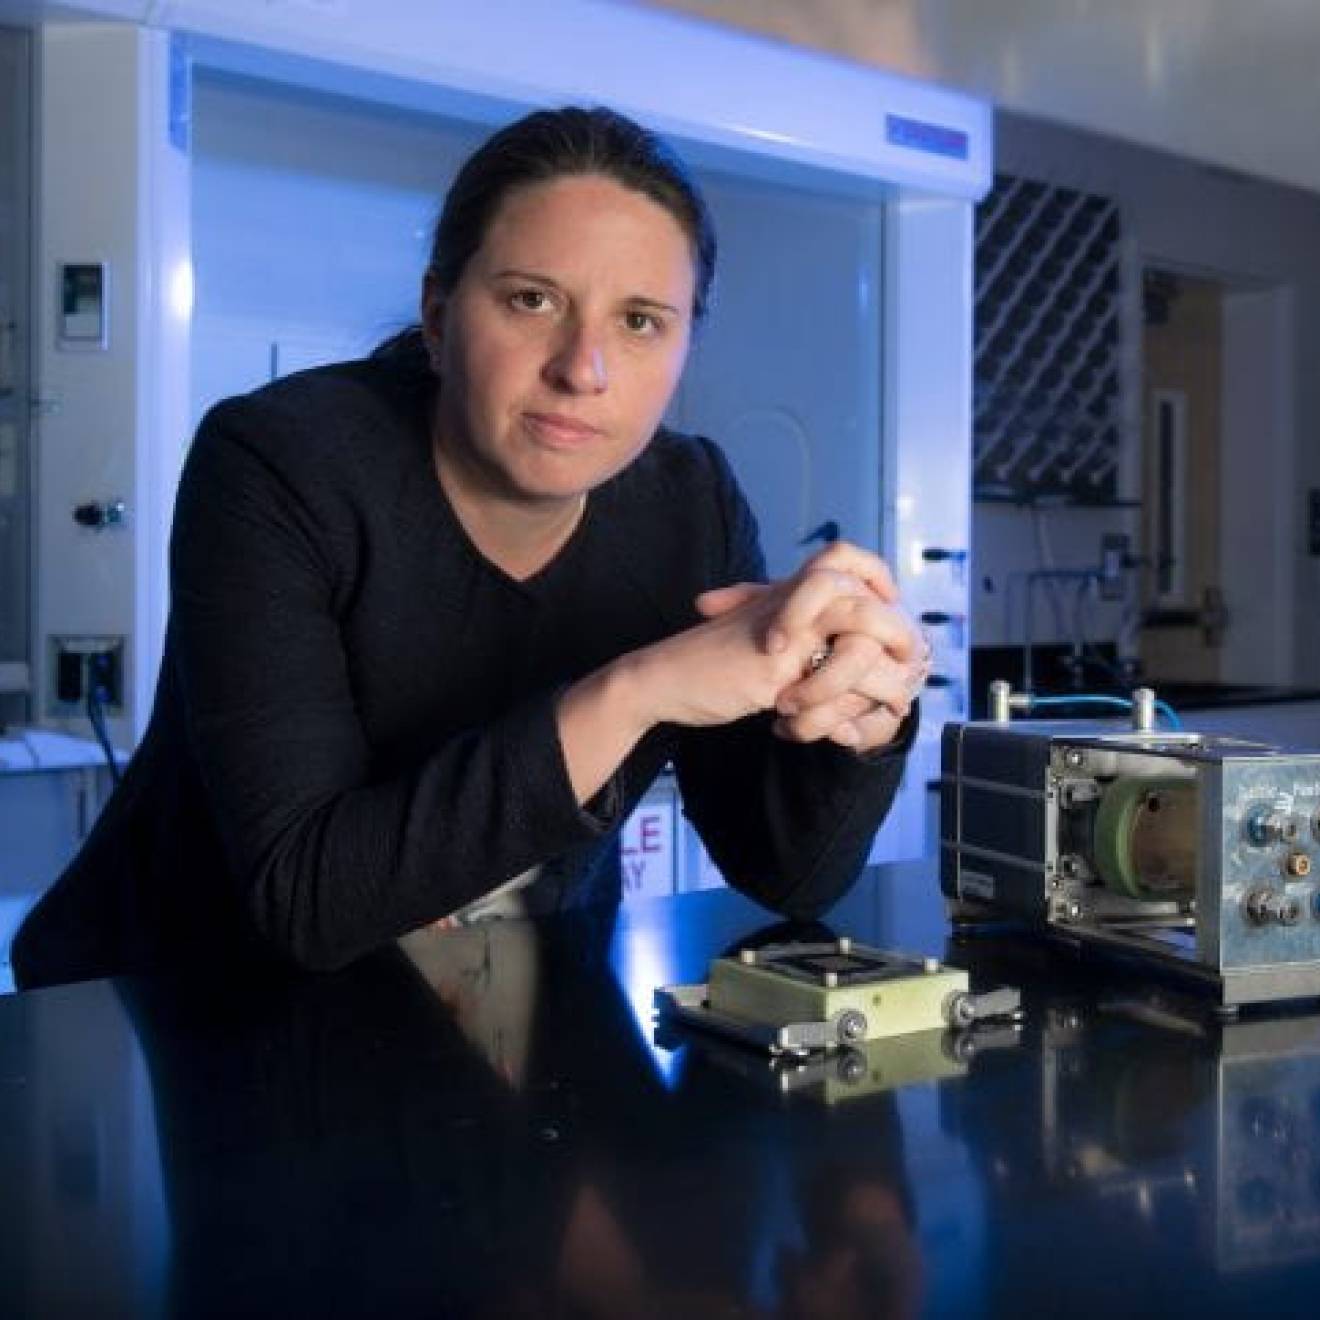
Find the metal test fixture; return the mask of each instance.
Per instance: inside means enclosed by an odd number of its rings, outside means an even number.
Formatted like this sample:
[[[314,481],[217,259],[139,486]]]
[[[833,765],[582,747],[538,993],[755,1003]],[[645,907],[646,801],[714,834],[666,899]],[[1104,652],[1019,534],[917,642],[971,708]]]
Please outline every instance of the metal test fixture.
[[[1020,998],[1016,990],[1003,989],[981,994],[970,993],[966,971],[942,964],[938,959],[882,951],[844,937],[828,942],[778,944],[746,949],[711,962],[709,983],[663,987],[655,995],[659,1017],[697,1027],[776,1053],[805,1054],[921,1032],[964,1029],[987,1019],[1018,1016]]]
[[[1006,684],[993,684],[990,721],[946,724],[942,740],[940,882],[956,927],[1013,917],[1059,940],[1097,947],[1202,988],[1227,1013],[1245,1005],[1320,996],[1320,753],[1242,739],[1155,729],[1153,691],[1134,693],[1132,727],[1099,721],[1010,721],[1013,699]]]

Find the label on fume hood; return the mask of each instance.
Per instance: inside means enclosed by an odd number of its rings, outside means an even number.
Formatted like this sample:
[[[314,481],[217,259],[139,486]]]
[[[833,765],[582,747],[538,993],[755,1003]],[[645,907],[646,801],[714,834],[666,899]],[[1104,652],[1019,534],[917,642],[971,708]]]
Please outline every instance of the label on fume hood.
[[[628,897],[665,895],[674,893],[674,845],[675,809],[672,802],[648,802],[640,806],[624,824],[621,839],[622,874],[624,891]]]
[[[967,132],[942,125],[893,114],[886,114],[886,139],[890,144],[960,160],[968,159],[969,139]]]

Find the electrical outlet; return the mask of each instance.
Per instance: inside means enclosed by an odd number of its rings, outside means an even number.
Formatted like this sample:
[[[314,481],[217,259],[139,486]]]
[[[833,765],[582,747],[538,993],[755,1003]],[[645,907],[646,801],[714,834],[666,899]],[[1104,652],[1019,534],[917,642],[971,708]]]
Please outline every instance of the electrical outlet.
[[[88,691],[96,683],[104,694],[103,706],[107,714],[122,714],[124,705],[124,658],[125,644],[123,636],[52,636],[48,638],[48,672],[47,714],[54,717],[72,717],[85,714]]]

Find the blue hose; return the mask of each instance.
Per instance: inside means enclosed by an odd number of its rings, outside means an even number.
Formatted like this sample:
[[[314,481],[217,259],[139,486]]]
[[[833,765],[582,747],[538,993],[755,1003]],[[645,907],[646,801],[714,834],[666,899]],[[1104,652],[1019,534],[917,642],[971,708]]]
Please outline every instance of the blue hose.
[[[1038,707],[1066,705],[1098,705],[1127,711],[1131,710],[1133,703],[1129,698],[1098,694],[1072,694],[1066,695],[1030,697],[1032,711]],[[1157,699],[1155,705],[1157,712],[1164,717],[1172,729],[1181,730],[1183,726],[1179,716],[1167,702]]]

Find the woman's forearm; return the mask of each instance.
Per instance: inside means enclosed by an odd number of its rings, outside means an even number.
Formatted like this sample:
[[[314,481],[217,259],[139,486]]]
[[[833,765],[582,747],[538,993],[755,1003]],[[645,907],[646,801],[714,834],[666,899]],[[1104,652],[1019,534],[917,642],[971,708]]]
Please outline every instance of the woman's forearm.
[[[643,668],[636,655],[626,655],[577,681],[562,694],[556,711],[562,751],[572,787],[579,805],[584,805],[608,783],[619,767],[654,723],[646,710],[643,698],[644,684],[638,673]]]

